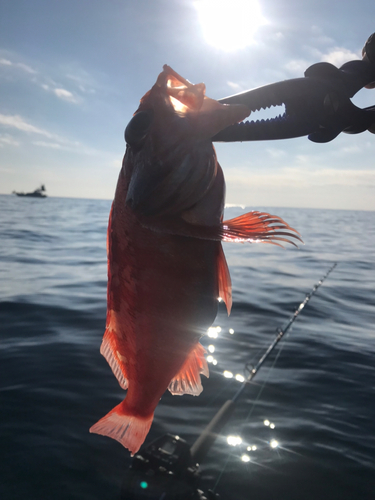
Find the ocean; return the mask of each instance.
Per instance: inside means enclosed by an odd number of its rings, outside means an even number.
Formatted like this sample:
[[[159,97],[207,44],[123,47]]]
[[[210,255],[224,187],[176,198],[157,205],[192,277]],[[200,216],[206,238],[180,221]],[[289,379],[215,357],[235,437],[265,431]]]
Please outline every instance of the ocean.
[[[237,403],[235,412],[201,465],[201,490],[215,489],[222,500],[317,500],[375,500],[375,212],[249,207],[279,215],[300,232],[305,244],[297,248],[258,244],[224,244],[233,284],[233,310],[229,318],[222,303],[214,325],[217,338],[206,336],[201,342],[211,350],[210,379],[203,378],[204,392],[198,397],[173,397],[167,392],[160,401],[146,444],[166,433],[176,434],[191,444],[226,400],[232,398],[241,384],[235,377],[244,376],[258,360],[306,296],[336,261],[338,266],[327,277]],[[122,481],[131,461],[129,454],[117,441],[89,433],[89,427],[121,401],[124,394],[99,350],[106,317],[106,232],[110,201],[60,198],[31,199],[2,195],[0,199],[0,493],[0,500],[119,500]],[[227,219],[243,213],[243,208],[235,207],[226,210]],[[228,444],[228,436],[236,436],[237,446]]]

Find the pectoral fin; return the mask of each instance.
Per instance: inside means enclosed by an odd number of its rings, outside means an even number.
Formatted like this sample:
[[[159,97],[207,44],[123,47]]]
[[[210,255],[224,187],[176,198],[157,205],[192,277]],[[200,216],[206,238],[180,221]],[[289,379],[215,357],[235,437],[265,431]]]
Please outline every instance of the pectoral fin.
[[[303,243],[297,231],[286,223],[284,220],[277,216],[272,215],[263,212],[253,211],[232,219],[222,222],[222,237],[223,241],[246,242],[257,242],[270,243],[281,246],[277,241],[282,241],[297,246],[291,238],[294,238]]]
[[[297,246],[292,239],[293,237],[303,243],[298,232],[279,217],[271,215],[267,213],[253,211],[232,219],[225,221],[219,225],[209,226],[194,224],[190,224],[181,219],[172,218],[158,219],[139,217],[140,223],[144,226],[158,232],[173,234],[207,240],[235,242],[255,242],[270,243],[281,246],[278,241],[285,242]]]

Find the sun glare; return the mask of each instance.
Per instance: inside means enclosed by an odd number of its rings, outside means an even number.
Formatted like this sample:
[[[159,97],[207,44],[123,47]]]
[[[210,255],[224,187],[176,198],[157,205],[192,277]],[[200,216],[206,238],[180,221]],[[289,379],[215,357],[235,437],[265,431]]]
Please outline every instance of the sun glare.
[[[196,2],[196,6],[204,35],[207,42],[215,47],[225,51],[232,51],[246,47],[254,42],[254,36],[259,27],[266,22],[262,14],[257,0],[200,0]]]

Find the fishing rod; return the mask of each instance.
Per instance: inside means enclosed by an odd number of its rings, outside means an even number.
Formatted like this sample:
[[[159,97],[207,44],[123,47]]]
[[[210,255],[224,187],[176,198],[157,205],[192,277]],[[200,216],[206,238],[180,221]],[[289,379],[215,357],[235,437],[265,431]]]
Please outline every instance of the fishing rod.
[[[164,500],[215,500],[220,497],[211,490],[204,492],[198,488],[200,478],[198,469],[218,436],[232,415],[239,399],[246,387],[254,378],[277,345],[291,327],[299,315],[322,284],[338,264],[334,263],[298,306],[284,328],[277,328],[277,335],[253,368],[249,372],[248,376],[241,385],[232,398],[226,401],[215,415],[191,447],[185,440],[175,435],[167,434],[156,439],[142,451],[136,454],[129,469],[125,473],[122,486],[120,500],[141,500],[145,499]],[[246,363],[245,368],[249,367]]]

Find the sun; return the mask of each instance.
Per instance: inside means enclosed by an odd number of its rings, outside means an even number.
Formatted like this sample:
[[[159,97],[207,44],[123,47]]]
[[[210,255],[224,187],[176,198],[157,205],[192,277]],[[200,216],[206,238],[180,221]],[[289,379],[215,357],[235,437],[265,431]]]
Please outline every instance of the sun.
[[[228,52],[240,49],[252,44],[254,41],[254,35],[260,26],[266,24],[266,21],[262,15],[259,4],[257,0],[200,0],[195,3],[204,35],[207,42],[217,48]]]

